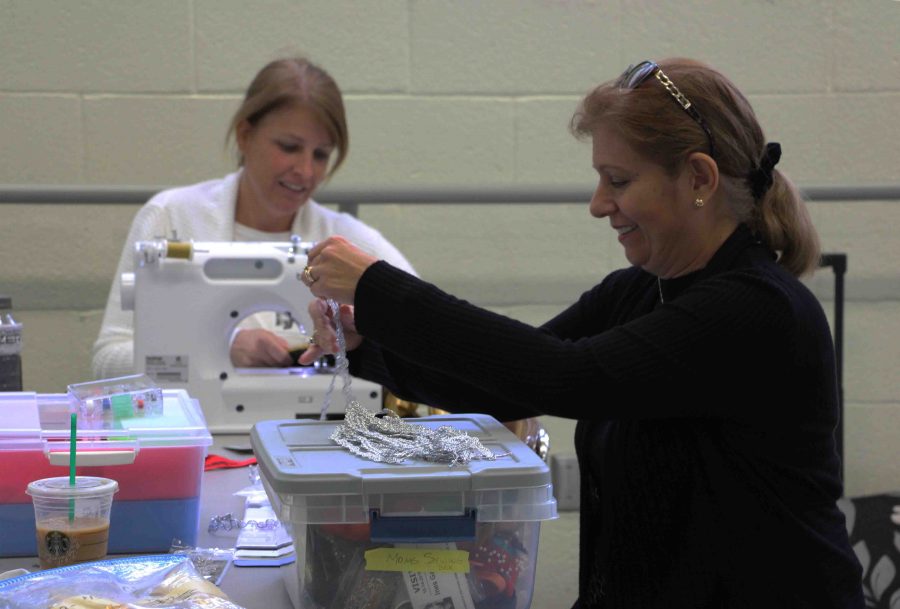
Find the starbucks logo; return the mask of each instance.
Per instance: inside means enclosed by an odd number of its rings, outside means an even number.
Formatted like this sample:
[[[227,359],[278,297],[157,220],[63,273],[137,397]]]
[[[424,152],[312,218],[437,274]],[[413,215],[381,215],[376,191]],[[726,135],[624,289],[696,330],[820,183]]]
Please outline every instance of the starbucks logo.
[[[71,539],[63,532],[54,530],[49,532],[45,537],[45,545],[50,555],[55,557],[64,556],[69,552],[71,545]]]

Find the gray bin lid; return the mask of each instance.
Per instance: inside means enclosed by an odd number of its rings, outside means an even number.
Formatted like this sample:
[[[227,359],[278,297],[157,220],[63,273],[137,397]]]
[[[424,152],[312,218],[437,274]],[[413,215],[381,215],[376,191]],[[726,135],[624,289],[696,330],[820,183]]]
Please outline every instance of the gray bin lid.
[[[436,427],[447,425],[476,437],[496,455],[506,454],[494,460],[474,460],[465,465],[450,466],[444,463],[409,460],[401,464],[380,463],[355,455],[329,438],[341,421],[286,420],[264,421],[256,424],[251,431],[251,439],[261,472],[269,486],[280,495],[314,495],[387,493],[460,492],[541,487],[551,484],[550,470],[538,455],[497,420],[487,415],[470,413],[408,419],[410,423]]]

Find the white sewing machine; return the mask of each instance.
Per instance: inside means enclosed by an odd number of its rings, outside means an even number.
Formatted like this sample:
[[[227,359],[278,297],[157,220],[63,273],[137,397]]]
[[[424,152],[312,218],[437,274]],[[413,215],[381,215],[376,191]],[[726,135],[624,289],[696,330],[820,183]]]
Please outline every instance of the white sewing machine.
[[[318,418],[335,370],[323,360],[312,367],[267,368],[234,368],[230,356],[230,342],[236,327],[245,318],[258,312],[274,311],[286,329],[295,324],[312,332],[307,306],[314,297],[298,277],[305,267],[311,243],[303,243],[296,237],[290,242],[183,242],[160,239],[135,244],[135,272],[122,275],[122,308],[134,311],[135,372],[145,373],[162,387],[186,389],[190,396],[199,400],[210,430],[215,433],[245,432],[260,420],[292,418]],[[374,383],[353,378],[352,392],[362,406],[376,412],[382,408],[382,388]],[[341,381],[338,377],[327,414],[342,415],[345,403]]]

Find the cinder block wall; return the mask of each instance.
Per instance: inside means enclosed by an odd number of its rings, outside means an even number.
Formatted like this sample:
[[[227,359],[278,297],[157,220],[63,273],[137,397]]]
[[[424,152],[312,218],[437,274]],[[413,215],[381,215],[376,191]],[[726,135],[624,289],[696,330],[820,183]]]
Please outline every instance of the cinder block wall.
[[[334,187],[553,185],[593,187],[589,147],[569,137],[566,126],[580,96],[595,83],[618,75],[630,62],[673,55],[693,56],[716,64],[748,93],[770,138],[784,144],[783,168],[802,185],[900,183],[900,44],[900,1],[692,1],[672,3],[570,0],[376,0],[259,1],[211,0],[102,1],[0,0],[0,184],[175,185],[223,175],[234,166],[222,145],[227,122],[250,78],[265,62],[285,52],[304,53],[331,71],[346,93],[351,133],[351,154]],[[625,260],[606,223],[592,221],[585,205],[363,206],[361,217],[384,232],[406,254],[423,276],[469,300],[538,324]],[[132,205],[0,205],[0,292],[10,294],[26,328],[24,358],[26,388],[42,392],[62,391],[68,383],[90,379],[89,356],[122,242],[136,207]],[[900,444],[900,277],[899,202],[847,202],[811,205],[827,251],[848,253],[845,365],[847,493],[856,494],[900,489],[897,448]],[[535,607],[564,607],[575,596],[577,519],[568,514],[543,528]],[[572,423],[548,418],[556,451],[571,452]],[[811,282],[830,315],[831,275],[826,271]]]

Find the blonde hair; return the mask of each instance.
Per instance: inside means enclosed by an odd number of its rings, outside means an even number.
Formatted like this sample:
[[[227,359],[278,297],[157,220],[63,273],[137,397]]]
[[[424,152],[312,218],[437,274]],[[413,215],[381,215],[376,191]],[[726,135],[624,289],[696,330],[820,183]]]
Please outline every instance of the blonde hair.
[[[245,120],[252,126],[256,124],[269,113],[284,106],[295,105],[310,110],[331,138],[337,153],[327,175],[332,176],[345,160],[349,146],[349,137],[341,91],[335,81],[326,71],[302,57],[291,57],[274,60],[262,68],[256,75],[246,91],[245,98],[231,120],[226,136],[226,146],[236,134],[238,126]],[[243,159],[239,153],[238,164],[243,165]]]
[[[757,202],[747,179],[750,172],[758,167],[765,150],[766,140],[750,103],[731,81],[708,65],[690,59],[674,58],[658,62],[659,66],[685,96],[689,99],[706,122],[715,139],[714,159],[718,166],[724,198],[737,221],[745,223],[779,254],[778,262],[793,275],[799,276],[814,270],[818,264],[820,252],[818,237],[798,188],[777,168],[772,171],[773,184]],[[653,79],[633,89],[622,89],[615,80],[601,84],[585,97],[571,120],[570,128],[577,137],[588,137],[601,125],[612,129],[638,152],[674,175],[682,166],[689,154],[698,151],[709,153],[709,142],[705,132],[679,105],[665,88]]]

